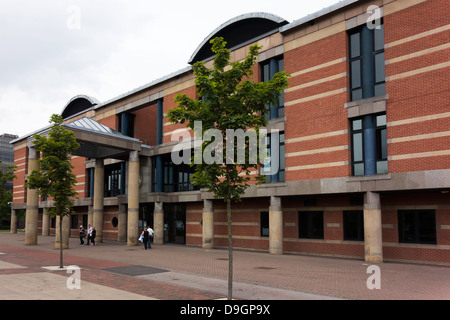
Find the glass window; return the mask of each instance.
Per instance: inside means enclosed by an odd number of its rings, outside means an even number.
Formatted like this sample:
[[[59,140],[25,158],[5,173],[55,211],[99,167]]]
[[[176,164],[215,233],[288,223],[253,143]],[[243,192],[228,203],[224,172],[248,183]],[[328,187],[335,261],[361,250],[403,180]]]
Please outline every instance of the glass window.
[[[366,123],[370,123],[375,122],[376,125],[375,132],[369,128],[375,135],[375,145],[373,145],[373,140],[369,140],[369,144],[366,146],[365,137],[366,133],[364,129],[364,123],[362,118],[352,120],[351,125],[352,163],[352,174],[355,176],[365,175],[365,168],[366,170],[365,161],[366,161],[365,156],[366,148],[374,148],[373,151],[376,156],[376,167],[374,171],[376,170],[376,174],[382,174],[388,172],[387,128],[386,127],[386,114],[380,114],[378,115],[373,115],[368,117],[375,117]]]
[[[324,239],[323,211],[302,211],[304,212],[299,212],[298,216],[299,224],[299,238],[316,239]]]
[[[344,236],[344,240],[359,241],[364,241],[364,233],[363,214],[363,210],[347,210],[343,212],[343,222]]]
[[[370,29],[364,24],[349,32],[349,53],[350,57],[349,61],[350,71],[350,90],[351,100],[354,101],[379,95],[385,94],[385,68],[384,45],[384,30],[382,22],[379,29]],[[361,68],[362,65],[372,64],[374,68]]]
[[[353,58],[360,56],[360,32],[358,32],[351,35],[350,36],[350,57]]]
[[[272,144],[272,140],[270,134],[266,136],[266,140],[268,157],[264,161],[264,167],[262,168],[263,172],[266,176],[266,183],[277,182],[285,182],[285,143],[284,132],[279,132],[279,152],[278,167],[278,171],[271,175],[270,176],[271,170],[271,163],[272,163],[271,159],[272,151],[271,153]]]
[[[413,243],[436,244],[436,223],[435,210],[399,210],[398,213],[399,238],[399,242],[404,243]]]
[[[278,56],[267,60],[261,63],[261,81],[264,82],[271,80],[274,74],[284,70],[284,60],[282,56]],[[266,106],[267,111],[266,116],[267,120],[270,120],[272,118],[277,118],[284,117],[284,92],[282,92],[277,100],[276,104],[272,107],[270,106]],[[276,112],[273,108],[277,108]]]
[[[260,215],[260,221],[261,233],[261,237],[269,237],[269,213],[267,212],[261,212]]]

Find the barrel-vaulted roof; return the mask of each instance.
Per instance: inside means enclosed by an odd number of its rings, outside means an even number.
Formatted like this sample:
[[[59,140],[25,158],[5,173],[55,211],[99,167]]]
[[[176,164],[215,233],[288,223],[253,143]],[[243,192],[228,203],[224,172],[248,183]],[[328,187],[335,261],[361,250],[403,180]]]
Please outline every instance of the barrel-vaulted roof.
[[[213,31],[205,38],[192,55],[189,61],[191,65],[198,61],[208,60],[213,57],[210,41],[211,40],[216,37],[223,37],[227,44],[227,48],[231,49],[235,49],[239,47],[244,46],[252,42],[262,38],[268,35],[279,31],[279,28],[289,23],[287,20],[273,14],[261,12],[254,12],[241,15],[229,20],[221,25]]]

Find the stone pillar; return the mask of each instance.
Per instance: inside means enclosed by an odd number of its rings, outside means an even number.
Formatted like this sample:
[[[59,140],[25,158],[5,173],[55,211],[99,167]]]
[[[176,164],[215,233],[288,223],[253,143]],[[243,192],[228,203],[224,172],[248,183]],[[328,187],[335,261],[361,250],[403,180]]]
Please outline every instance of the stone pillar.
[[[128,181],[128,210],[127,233],[127,245],[131,246],[137,245],[138,243],[139,232],[138,228],[139,212],[139,168],[140,164],[139,159],[139,155],[138,151],[131,151],[129,160]]]
[[[161,202],[155,202],[154,217],[154,244],[163,244],[164,242],[164,218],[163,203]]]
[[[380,198],[378,193],[370,192],[366,192],[364,199],[364,233],[365,255],[365,261],[372,263],[379,263],[383,262],[382,247],[382,234],[381,213],[381,209]]]
[[[93,221],[92,225],[96,230],[96,235],[95,242],[100,244],[103,240],[103,213],[104,191],[104,164],[103,159],[96,159],[95,165],[94,178],[94,188],[93,211]]]
[[[17,233],[17,228],[18,220],[17,211],[15,209],[11,209],[11,218],[10,229],[10,233]]]
[[[127,240],[127,210],[126,205],[122,204],[119,204],[118,224],[118,242],[126,242]]]
[[[37,245],[38,221],[38,203],[39,197],[37,191],[34,189],[27,189],[26,219],[25,224],[25,245]],[[34,147],[29,147],[28,166],[28,175],[34,170],[39,170],[39,162],[38,164],[39,154]]]
[[[48,211],[48,209],[44,207],[43,209],[42,222],[42,236],[49,236],[50,232],[50,218],[47,211]]]
[[[89,205],[88,208],[88,225],[93,225],[93,205]],[[87,229],[88,226],[83,226]],[[87,235],[86,236],[87,238]]]
[[[62,248],[65,249],[69,248],[70,223],[70,216],[64,216],[62,220]],[[55,235],[55,249],[60,249],[60,225],[59,227],[60,220],[60,216],[56,216]]]
[[[203,220],[202,227],[202,240],[203,238],[202,244],[203,248],[207,249],[211,249],[214,248],[214,216],[213,201],[211,200],[204,200],[204,205],[202,215],[202,222]]]
[[[271,196],[270,200],[269,215],[269,252],[272,254],[283,254],[283,215],[281,203],[281,198],[279,197]]]

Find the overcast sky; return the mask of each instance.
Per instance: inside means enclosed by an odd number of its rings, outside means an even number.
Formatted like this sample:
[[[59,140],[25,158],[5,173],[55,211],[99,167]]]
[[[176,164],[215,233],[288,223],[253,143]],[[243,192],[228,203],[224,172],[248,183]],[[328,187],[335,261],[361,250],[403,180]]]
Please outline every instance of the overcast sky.
[[[290,0],[229,0],[225,1],[187,0],[158,1],[140,0],[0,0],[0,134],[9,133],[23,136],[48,125],[51,114],[60,113],[70,99],[79,94],[89,95],[103,102],[188,66],[188,60],[201,42],[218,26],[239,15],[251,12],[266,12],[274,14],[292,22],[340,1],[337,0],[316,0],[312,1]]]

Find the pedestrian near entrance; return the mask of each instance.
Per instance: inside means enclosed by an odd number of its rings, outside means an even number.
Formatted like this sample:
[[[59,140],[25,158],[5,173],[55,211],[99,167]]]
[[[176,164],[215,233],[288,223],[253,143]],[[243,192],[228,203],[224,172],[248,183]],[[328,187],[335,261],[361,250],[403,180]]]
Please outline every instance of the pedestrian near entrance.
[[[90,224],[88,224],[87,237],[87,244],[85,245],[90,245],[91,238],[92,232],[92,228]]]
[[[92,241],[91,245],[96,245],[95,240],[96,235],[96,231],[95,227],[92,227],[91,238],[91,243]]]
[[[147,229],[149,233],[148,242],[148,248],[151,249],[151,239],[153,238],[154,234],[154,230],[150,227],[147,228]]]
[[[83,227],[83,225],[80,225],[80,232],[79,230],[80,234],[79,232],[80,240],[80,245],[83,245],[84,244],[85,230]]]
[[[149,239],[149,233],[146,227],[145,227],[143,232],[142,233],[144,246],[145,250],[147,250]]]

